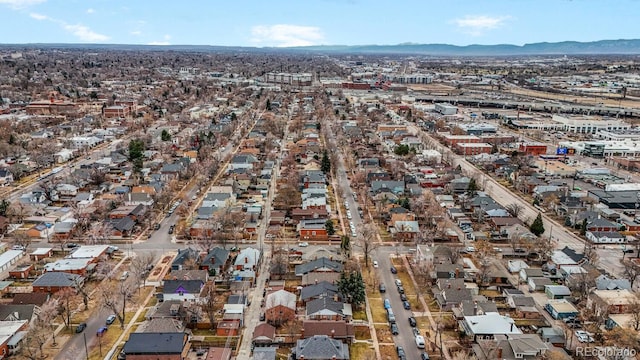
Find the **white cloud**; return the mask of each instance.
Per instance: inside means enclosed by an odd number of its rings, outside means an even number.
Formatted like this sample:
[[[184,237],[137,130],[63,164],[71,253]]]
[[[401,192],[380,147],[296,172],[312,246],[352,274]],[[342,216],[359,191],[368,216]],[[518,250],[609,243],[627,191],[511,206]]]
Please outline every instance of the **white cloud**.
[[[83,41],[92,42],[103,42],[109,39],[109,37],[105,35],[97,33],[92,30],[86,26],[78,24],[74,25],[70,24],[64,24],[63,28],[71,33],[78,38]]]
[[[3,5],[9,6],[10,8],[17,9],[22,9],[35,5],[45,2],[47,0],[0,0],[0,4]]]
[[[47,16],[42,14],[36,13],[30,13],[29,16],[34,19],[42,21],[45,20],[49,20],[51,19]]]
[[[135,36],[139,36],[142,35],[142,32],[138,30],[134,31],[131,31],[130,34]]]
[[[472,36],[482,36],[485,32],[499,28],[503,26],[507,20],[512,18],[509,16],[498,16],[494,17],[483,15],[467,15],[467,16],[453,20],[453,23],[462,31]]]
[[[321,43],[324,39],[321,29],[317,27],[281,24],[266,26],[262,25],[252,27],[251,32],[252,37],[251,41],[259,45],[266,46],[286,47],[305,46],[315,45]]]
[[[82,41],[89,42],[102,42],[106,41],[110,39],[110,37],[102,34],[97,33],[92,30],[88,27],[84,25],[78,24],[69,24],[62,20],[50,17],[46,15],[31,12],[29,15],[32,18],[41,21],[47,20],[58,25],[68,32],[72,34]]]
[[[147,43],[147,45],[152,45],[163,46],[170,45],[170,43],[166,41],[155,41]]]
[[[95,9],[91,8],[90,8],[86,10],[86,13],[91,14],[95,13]]]

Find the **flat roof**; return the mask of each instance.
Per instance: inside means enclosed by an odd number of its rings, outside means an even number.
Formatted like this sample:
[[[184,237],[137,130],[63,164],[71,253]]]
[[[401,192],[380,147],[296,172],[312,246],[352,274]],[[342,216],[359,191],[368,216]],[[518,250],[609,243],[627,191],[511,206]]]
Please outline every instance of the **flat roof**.
[[[33,255],[45,255],[49,253],[54,248],[37,248],[32,252],[29,254]]]
[[[45,271],[66,271],[83,269],[88,266],[88,265],[92,260],[91,258],[87,258],[71,259],[65,258],[45,265],[44,268]]]
[[[11,262],[15,259],[20,257],[24,254],[22,250],[8,250],[1,254],[0,255],[0,268],[4,267],[7,264]]]
[[[549,300],[548,303],[551,306],[559,313],[578,313],[578,311],[574,305],[569,302],[565,300]]]
[[[83,258],[94,258],[99,256],[106,252],[110,245],[84,245],[79,247],[79,248],[68,256],[68,258],[76,258],[74,259]]]

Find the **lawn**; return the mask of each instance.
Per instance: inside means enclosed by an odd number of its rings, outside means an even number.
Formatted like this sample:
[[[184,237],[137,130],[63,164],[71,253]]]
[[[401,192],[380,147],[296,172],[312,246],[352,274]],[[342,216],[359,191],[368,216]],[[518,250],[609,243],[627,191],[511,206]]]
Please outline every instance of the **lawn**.
[[[375,351],[370,344],[366,343],[355,343],[350,345],[350,359],[355,360],[366,360],[375,358]]]
[[[96,339],[95,344],[90,350],[89,359],[103,359],[106,354],[111,348],[115,342],[122,333],[123,330],[118,326],[111,326],[103,335],[100,339]],[[89,337],[89,334],[87,334],[87,338]],[[93,333],[91,336],[95,336]],[[89,340],[87,339],[87,343]]]
[[[387,321],[387,313],[385,309],[384,308],[383,303],[381,299],[369,299],[373,322],[376,323],[386,323]]]
[[[412,311],[420,312],[424,310],[423,307],[422,303],[419,300],[417,296],[418,295],[408,295],[407,297],[409,302],[411,306]]]
[[[371,335],[370,330],[368,326],[355,326],[354,329],[355,339],[358,340],[367,340],[371,339]]]
[[[412,295],[416,295],[416,292],[413,283],[409,274],[404,271],[398,270],[398,274],[396,275],[402,282],[402,284],[405,290],[405,294],[408,296]]]
[[[380,351],[382,360],[383,359],[397,359],[397,353],[395,347],[395,345],[380,345]]]
[[[367,315],[365,310],[363,308],[362,310],[358,310],[353,312],[353,319],[356,320],[362,320],[367,321]]]
[[[377,339],[379,344],[386,343],[393,343],[393,337],[390,331],[389,325],[387,324],[377,324],[376,323],[375,328]]]

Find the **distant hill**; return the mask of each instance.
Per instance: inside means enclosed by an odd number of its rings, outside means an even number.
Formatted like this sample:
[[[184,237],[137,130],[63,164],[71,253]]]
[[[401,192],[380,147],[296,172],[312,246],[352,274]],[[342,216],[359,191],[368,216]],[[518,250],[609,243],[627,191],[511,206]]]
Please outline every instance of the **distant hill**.
[[[605,40],[590,42],[581,42],[569,41],[553,43],[546,42],[527,44],[521,46],[505,44],[491,45],[474,45],[460,46],[445,44],[409,44],[387,45],[356,45],[352,46],[340,45],[329,45],[279,48],[271,47],[241,47],[198,45],[168,45],[164,46],[142,45],[112,44],[1,44],[0,48],[87,49],[121,51],[183,51],[206,52],[285,52],[308,53],[359,54],[383,54],[447,56],[510,56],[533,55],[633,55],[640,54],[640,39],[620,39],[618,40]]]

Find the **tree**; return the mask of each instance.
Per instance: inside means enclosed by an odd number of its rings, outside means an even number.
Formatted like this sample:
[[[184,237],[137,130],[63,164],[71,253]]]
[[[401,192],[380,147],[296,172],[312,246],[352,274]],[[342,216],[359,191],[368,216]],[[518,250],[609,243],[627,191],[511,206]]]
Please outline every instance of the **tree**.
[[[410,149],[409,145],[403,144],[399,145],[394,148],[394,153],[399,156],[405,156],[409,154],[410,150]]]
[[[143,154],[145,150],[145,144],[143,140],[139,139],[134,139],[129,142],[128,151],[128,160],[133,164],[135,172],[140,172],[143,166]]]
[[[331,169],[331,162],[327,151],[326,148],[323,152],[323,156],[321,162],[321,171],[325,174],[329,173]]]
[[[523,207],[521,204],[517,203],[512,203],[508,205],[505,208],[510,215],[516,218],[518,218],[521,213],[522,213]]]
[[[161,135],[161,140],[164,141],[170,141],[171,139],[171,134],[165,129],[163,129]]]
[[[0,216],[6,217],[8,212],[10,208],[11,203],[7,200],[6,199],[2,199],[0,202]]]
[[[335,230],[333,220],[329,219],[325,222],[325,228],[327,232],[328,235],[331,236],[335,234]]]
[[[350,240],[349,236],[345,235],[344,234],[341,238],[341,242],[340,247],[341,251],[343,251],[346,255],[347,253],[347,257],[350,257],[350,253],[351,247]]]
[[[211,328],[213,328],[216,322],[216,315],[218,311],[221,307],[220,304],[220,300],[221,300],[216,291],[215,281],[213,281],[208,285],[207,285],[203,292],[202,300],[201,305],[202,309],[206,314],[210,323]]]
[[[133,277],[137,282],[138,288],[142,283],[142,287],[146,285],[146,279],[149,272],[155,263],[156,255],[152,252],[145,252],[136,255],[131,261],[130,267]]]
[[[76,291],[74,289],[67,287],[59,291],[55,294],[58,306],[57,310],[57,314],[61,317],[66,328],[69,329],[71,325],[71,318],[75,311],[76,305],[75,303],[77,295]]]
[[[365,285],[361,273],[357,271],[349,272],[343,271],[340,278],[336,284],[340,292],[346,296],[348,301],[357,308],[364,304],[366,296],[365,289]]]
[[[538,236],[542,235],[545,231],[544,225],[541,213],[539,212],[536,218],[530,226],[529,229],[534,235]]]
[[[358,246],[362,249],[363,255],[364,253],[365,266],[368,266],[369,260],[373,251],[379,247],[379,243],[374,240],[376,240],[377,230],[374,224],[368,223],[361,227],[360,232],[360,238],[358,242]]]
[[[630,260],[621,260],[621,262],[623,266],[623,273],[626,278],[630,281],[631,288],[633,288],[634,284],[637,280],[640,275],[640,266],[637,262]]]
[[[127,301],[132,298],[137,287],[133,278],[130,277],[124,281],[119,281],[116,283],[112,283],[104,284],[98,288],[97,293],[98,293],[100,305],[104,308],[111,310],[118,320],[122,329],[124,329],[124,325],[126,320],[126,309]]]
[[[467,193],[470,197],[474,197],[479,189],[476,181],[475,178],[471,178],[467,187]]]

